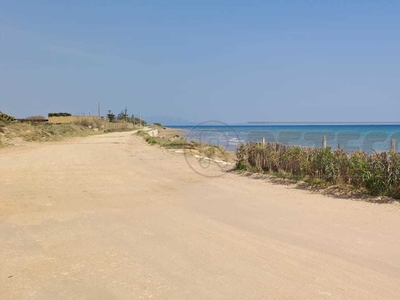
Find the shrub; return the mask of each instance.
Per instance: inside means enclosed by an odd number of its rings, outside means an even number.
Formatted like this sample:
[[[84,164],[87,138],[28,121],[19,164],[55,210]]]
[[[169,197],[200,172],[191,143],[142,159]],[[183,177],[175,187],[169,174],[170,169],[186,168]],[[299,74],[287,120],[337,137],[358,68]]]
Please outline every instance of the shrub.
[[[247,170],[248,168],[248,161],[246,145],[242,144],[237,148],[236,153],[237,160],[236,163],[236,169],[239,170]]]
[[[147,143],[152,144],[150,145],[156,144],[158,143],[157,139],[155,137],[147,136],[146,135],[145,139]]]
[[[14,117],[3,113],[0,110],[0,122],[8,123],[13,122],[17,121],[16,120]]]
[[[71,114],[69,113],[48,113],[48,117],[62,117],[71,116]]]
[[[373,195],[385,195],[400,198],[400,154],[393,152],[386,152],[370,154],[360,151],[356,151],[352,153],[348,153],[340,149],[335,151],[328,147],[323,149],[306,148],[290,146],[277,143],[268,143],[264,145],[250,141],[249,143],[240,145],[236,151],[236,169],[278,174],[282,176],[300,179],[304,179],[321,184],[347,184],[367,191]]]
[[[115,120],[115,116],[111,110],[109,110],[107,114],[107,119],[108,117],[109,122],[114,122]]]
[[[143,137],[145,136],[149,136],[147,132],[142,130],[139,130],[139,132],[138,130],[136,134]]]

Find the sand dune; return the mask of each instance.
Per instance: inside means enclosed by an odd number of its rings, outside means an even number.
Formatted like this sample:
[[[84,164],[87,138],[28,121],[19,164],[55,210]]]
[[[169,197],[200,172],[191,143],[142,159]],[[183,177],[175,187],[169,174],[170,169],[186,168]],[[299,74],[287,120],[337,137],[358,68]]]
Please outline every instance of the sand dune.
[[[365,202],[332,198],[285,186],[247,178],[230,173],[222,175],[218,167],[212,164],[200,167],[201,172],[195,172],[198,162],[192,158],[187,162],[183,155],[147,145],[142,139],[128,132],[96,136],[49,144],[34,144],[27,146],[0,150],[0,294],[2,299],[302,299],[398,299],[400,292],[400,208],[398,204],[374,204]]]

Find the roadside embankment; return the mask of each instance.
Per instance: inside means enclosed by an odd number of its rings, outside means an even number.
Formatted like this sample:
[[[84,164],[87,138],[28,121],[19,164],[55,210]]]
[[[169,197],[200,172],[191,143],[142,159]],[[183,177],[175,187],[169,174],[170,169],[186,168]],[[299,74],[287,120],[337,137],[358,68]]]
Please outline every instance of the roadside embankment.
[[[58,141],[74,137],[82,137],[102,133],[117,131],[128,131],[134,129],[133,124],[127,123],[114,123],[94,124],[90,123],[80,124],[49,124],[45,123],[41,124],[35,123],[20,123],[16,122],[8,123],[0,123],[0,148],[3,147],[14,146],[24,144],[30,142],[45,142]]]
[[[169,128],[154,126],[143,130],[139,130],[136,134],[143,137],[148,144],[155,145],[168,149],[173,149],[177,151],[182,152],[186,155],[190,155],[196,158],[201,159],[207,158],[227,162],[233,162],[233,156],[227,151],[220,146],[194,141],[189,141],[185,135],[185,131],[173,128]]]

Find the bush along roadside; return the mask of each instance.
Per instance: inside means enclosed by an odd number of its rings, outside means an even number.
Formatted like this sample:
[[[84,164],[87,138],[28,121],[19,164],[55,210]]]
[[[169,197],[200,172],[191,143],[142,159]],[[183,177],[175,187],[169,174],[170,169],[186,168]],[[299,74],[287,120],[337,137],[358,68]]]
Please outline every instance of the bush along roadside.
[[[292,146],[276,143],[268,143],[264,144],[253,142],[248,143],[240,145],[236,151],[236,170],[245,170],[247,171],[271,174],[281,177],[308,182],[325,186],[332,185],[350,186],[368,193],[375,196],[387,196],[400,199],[400,154],[393,152],[385,152],[370,154],[360,151],[349,153],[341,149],[333,151],[330,147],[320,149]]]
[[[146,142],[151,145],[158,145],[161,147],[168,149],[179,149],[185,151],[186,154],[190,154],[205,157],[212,159],[228,160],[228,155],[226,151],[221,148],[221,147],[204,143],[200,143],[195,141],[189,141],[185,138],[178,136],[168,138],[161,136],[150,136],[146,131],[140,130],[135,134],[143,137]]]

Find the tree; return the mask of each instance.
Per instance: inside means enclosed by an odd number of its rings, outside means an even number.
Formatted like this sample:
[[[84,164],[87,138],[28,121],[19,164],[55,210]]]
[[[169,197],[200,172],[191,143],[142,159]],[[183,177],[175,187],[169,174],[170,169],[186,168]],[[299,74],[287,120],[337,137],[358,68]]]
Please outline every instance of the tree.
[[[129,121],[128,111],[126,107],[125,108],[125,109],[120,112],[122,113],[118,114],[118,115],[117,119],[120,120]]]
[[[108,110],[107,118],[108,118],[110,122],[113,122],[115,120],[115,116],[112,112],[111,110]]]
[[[71,114],[69,113],[61,112],[59,113],[48,113],[48,117],[64,117],[71,116]]]

